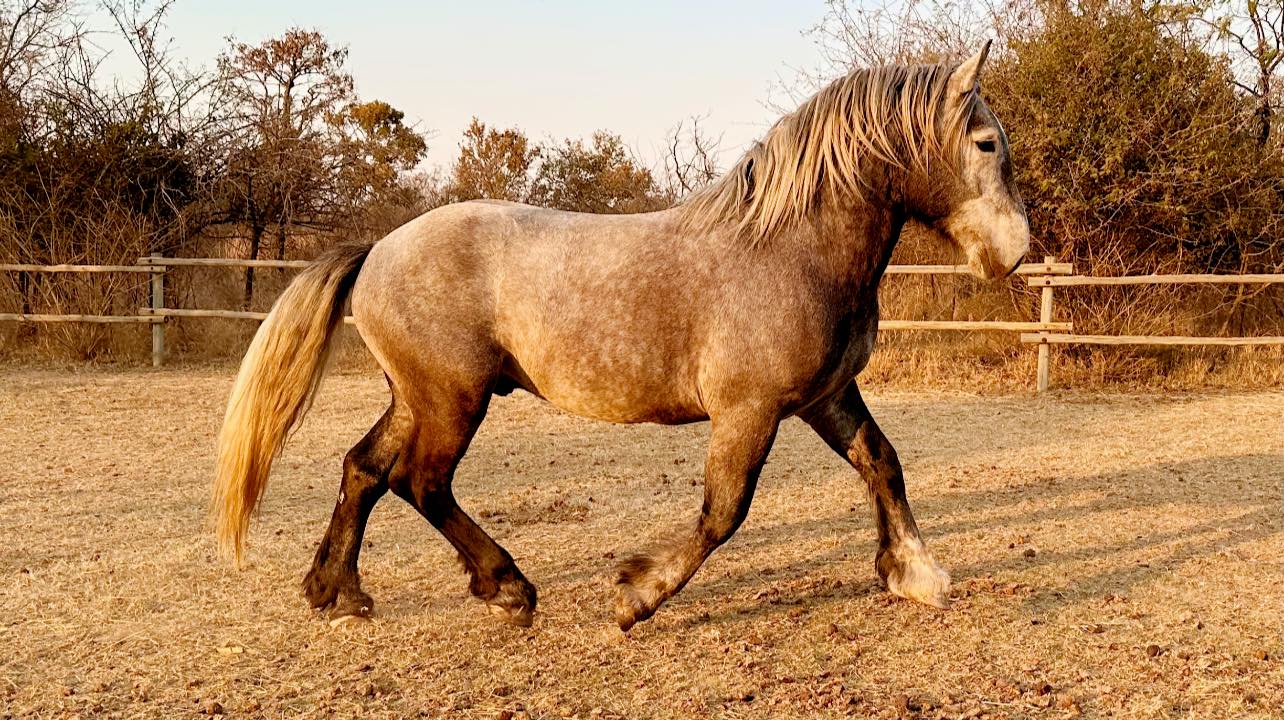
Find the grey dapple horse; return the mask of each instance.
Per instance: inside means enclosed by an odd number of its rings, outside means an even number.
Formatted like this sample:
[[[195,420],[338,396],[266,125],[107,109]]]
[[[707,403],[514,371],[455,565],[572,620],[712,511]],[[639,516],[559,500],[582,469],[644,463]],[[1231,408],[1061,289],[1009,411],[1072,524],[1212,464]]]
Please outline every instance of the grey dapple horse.
[[[453,473],[495,395],[524,389],[571,413],[618,423],[711,421],[703,505],[691,531],[621,564],[614,617],[623,630],[652,615],[742,523],[780,421],[798,415],[865,477],[880,539],[874,568],[892,594],[941,607],[948,603],[949,578],[926,550],[911,513],[897,455],[870,415],[855,381],[875,346],[878,284],[903,226],[910,218],[936,228],[963,250],[976,274],[994,279],[1011,273],[1028,249],[1028,224],[1013,182],[1006,134],[980,97],[978,80],[989,46],[959,66],[896,66],[854,71],[829,85],[777,123],[722,179],[671,211],[600,217],[490,201],[455,204],[426,213],[371,246],[336,247],[299,275],[277,302],[247,351],[232,393],[220,439],[214,506],[221,543],[239,562],[250,515],[261,499],[272,461],[318,389],[328,346],[348,295],[359,333],[387,376],[393,400],[385,415],[347,455],[336,508],[303,587],[309,603],[339,615],[368,615],[374,603],[360,588],[357,559],[368,514],[388,489],[412,505],[455,546],[471,577],[470,590],[510,623],[530,624],[536,604],[535,590],[504,550],[458,506],[451,490]]]

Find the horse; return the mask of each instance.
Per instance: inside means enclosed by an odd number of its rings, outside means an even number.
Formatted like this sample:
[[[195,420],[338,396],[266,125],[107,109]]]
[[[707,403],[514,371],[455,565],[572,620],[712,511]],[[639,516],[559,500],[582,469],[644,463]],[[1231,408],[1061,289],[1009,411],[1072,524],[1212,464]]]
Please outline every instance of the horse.
[[[692,527],[619,565],[613,617],[623,631],[652,616],[742,524],[780,421],[798,416],[864,477],[877,528],[876,572],[888,592],[942,609],[948,607],[950,578],[927,550],[912,515],[897,454],[867,408],[856,381],[876,345],[879,283],[904,224],[913,219],[949,238],[979,278],[1009,276],[1029,249],[1028,222],[1014,181],[1007,134],[980,95],[979,77],[990,45],[961,63],[857,69],[831,83],[779,120],[723,177],[670,210],[630,215],[582,214],[489,200],[451,204],[423,214],[371,245],[338,245],[325,252],[287,287],[255,335],[239,368],[220,433],[212,510],[220,546],[240,567],[250,517],[262,498],[271,464],[317,392],[346,300],[361,338],[385,374],[392,398],[387,411],[346,455],[336,505],[302,588],[308,603],[336,618],[370,616],[374,602],[361,588],[357,562],[369,513],[389,489],[412,506],[455,547],[470,579],[469,590],[504,621],[529,627],[536,611],[536,591],[509,554],[459,506],[452,492],[453,474],[494,397],[522,389],[571,414],[617,423],[710,423],[702,506]]]

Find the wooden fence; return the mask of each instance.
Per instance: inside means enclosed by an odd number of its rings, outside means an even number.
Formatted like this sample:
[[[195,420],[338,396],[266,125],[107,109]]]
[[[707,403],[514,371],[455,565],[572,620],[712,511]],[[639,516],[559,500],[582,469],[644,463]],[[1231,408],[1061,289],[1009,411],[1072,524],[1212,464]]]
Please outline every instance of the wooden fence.
[[[1023,263],[1014,274],[1026,277],[1029,286],[1042,288],[1038,321],[967,320],[963,321],[909,320],[879,320],[880,331],[997,331],[1020,332],[1020,342],[1038,344],[1037,388],[1040,393],[1048,390],[1050,345],[1058,344],[1139,345],[1284,345],[1284,337],[1203,337],[1163,336],[1075,335],[1071,323],[1054,321],[1053,288],[1064,287],[1198,283],[1245,284],[1284,283],[1284,274],[1232,275],[1151,275],[1106,277],[1073,275],[1073,265],[1046,256],[1043,263]],[[165,322],[170,318],[212,318],[262,320],[267,313],[235,310],[167,308],[164,303],[165,274],[172,268],[188,267],[300,269],[309,266],[311,261],[243,260],[227,258],[175,258],[152,255],[138,259],[137,265],[54,265],[0,264],[0,271],[43,273],[144,273],[150,275],[150,307],[140,308],[137,315],[101,315],[0,313],[0,321],[35,322],[139,323],[151,324],[153,366],[162,366],[165,356]],[[888,265],[886,275],[964,275],[971,273],[966,267],[950,265]]]
[[[1078,344],[1124,346],[1213,346],[1284,345],[1284,336],[1226,337],[1190,336],[1085,335],[1040,331],[1020,334],[1021,343],[1037,343],[1039,347],[1037,387],[1039,392],[1047,391],[1049,384],[1048,353],[1052,344]],[[1043,276],[1026,278],[1030,286],[1042,288],[1041,299],[1041,319],[1050,320],[1053,313],[1053,287],[1124,286],[1184,284],[1284,284],[1284,274],[1252,274],[1230,275],[1204,274],[1168,275],[1152,274],[1131,276]]]

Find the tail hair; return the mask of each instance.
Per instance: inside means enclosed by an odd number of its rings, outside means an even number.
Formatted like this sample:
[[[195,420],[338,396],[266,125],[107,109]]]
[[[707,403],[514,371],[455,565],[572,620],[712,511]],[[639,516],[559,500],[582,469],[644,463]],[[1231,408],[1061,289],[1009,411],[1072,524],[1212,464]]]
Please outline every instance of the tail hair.
[[[292,430],[299,424],[309,408],[327,367],[333,335],[342,318],[344,303],[371,245],[340,245],[326,252],[287,287],[259,328],[246,353],[230,395],[218,441],[217,464],[211,511],[220,550],[240,567],[250,519],[265,491],[271,466]]]

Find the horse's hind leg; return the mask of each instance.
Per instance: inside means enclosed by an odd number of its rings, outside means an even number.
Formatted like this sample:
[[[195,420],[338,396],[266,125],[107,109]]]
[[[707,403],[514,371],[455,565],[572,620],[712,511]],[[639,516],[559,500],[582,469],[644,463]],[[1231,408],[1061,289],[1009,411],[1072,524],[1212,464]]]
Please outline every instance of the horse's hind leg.
[[[667,547],[653,554],[633,557],[622,564],[617,582],[616,619],[621,629],[626,631],[636,623],[651,617],[659,606],[683,587],[713,551],[731,537],[747,515],[759,475],[776,433],[779,417],[774,411],[745,408],[714,415],[705,473],[704,502],[694,532],[683,536]]]
[[[459,507],[451,489],[454,472],[485,413],[489,398],[488,390],[473,398],[473,392],[432,392],[433,401],[416,408],[416,425],[406,464],[399,463],[390,479],[391,489],[417,509],[453,545],[470,577],[469,591],[488,605],[493,613],[513,624],[524,626],[532,625],[536,602],[536,589],[517,568],[510,554],[499,545]]]
[[[411,420],[409,414],[394,399],[393,404],[360,442],[349,451],[345,457],[343,480],[329,527],[317,550],[312,567],[306,576],[303,585],[304,594],[313,607],[320,608],[334,605],[334,616],[354,615],[369,616],[374,602],[360,587],[358,559],[365,527],[371,510],[388,489],[388,475],[410,439]]]
[[[941,608],[948,607],[949,575],[935,563],[921,539],[906,496],[903,474],[896,452],[874,421],[853,380],[847,387],[825,403],[802,416],[835,451],[849,461],[865,478],[875,513],[879,543],[875,564],[877,573],[893,594]]]

